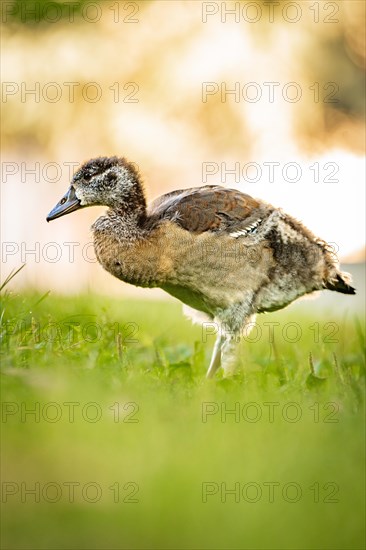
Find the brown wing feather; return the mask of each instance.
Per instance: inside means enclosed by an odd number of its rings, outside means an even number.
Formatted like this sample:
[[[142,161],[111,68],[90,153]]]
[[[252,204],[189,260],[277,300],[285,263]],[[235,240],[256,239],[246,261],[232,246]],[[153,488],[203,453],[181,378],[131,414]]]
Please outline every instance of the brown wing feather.
[[[234,231],[260,216],[259,215],[262,203],[235,189],[228,189],[218,186],[206,186],[202,187],[175,191],[162,196],[155,200],[149,207],[149,216],[156,221],[161,220],[168,220],[173,221],[188,231],[200,233],[207,231]]]

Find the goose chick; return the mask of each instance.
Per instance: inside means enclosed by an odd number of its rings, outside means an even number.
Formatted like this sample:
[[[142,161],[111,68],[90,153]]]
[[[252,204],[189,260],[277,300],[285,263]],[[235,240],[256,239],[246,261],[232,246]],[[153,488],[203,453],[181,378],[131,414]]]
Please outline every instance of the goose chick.
[[[296,220],[279,209],[236,190],[215,186],[206,186],[170,192],[160,197],[147,206],[140,176],[134,165],[121,157],[100,157],[87,162],[74,174],[69,190],[46,218],[50,221],[81,208],[94,205],[103,205],[109,207],[105,215],[98,218],[92,227],[96,257],[105,269],[120,280],[142,287],[159,287],[178,299],[217,329],[217,337],[207,374],[210,378],[222,364],[225,376],[234,374],[237,363],[237,350],[241,334],[252,324],[257,313],[273,311],[284,307],[300,296],[318,290],[327,289],[347,294],[355,294],[349,275],[340,271],[338,261],[330,247]]]

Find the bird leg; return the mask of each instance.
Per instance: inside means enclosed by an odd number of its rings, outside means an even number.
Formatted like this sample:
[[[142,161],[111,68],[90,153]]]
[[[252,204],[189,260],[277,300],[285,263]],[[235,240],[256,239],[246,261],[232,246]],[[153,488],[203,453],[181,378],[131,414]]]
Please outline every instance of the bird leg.
[[[245,320],[240,330],[227,335],[221,349],[222,359],[222,367],[224,371],[224,376],[227,377],[234,375],[237,369],[239,361],[238,354],[240,347],[240,343],[241,337],[247,337],[255,323],[256,315],[250,315]]]
[[[240,341],[238,337],[220,334],[219,334],[215,342],[214,348],[212,353],[211,360],[206,376],[206,378],[212,378],[221,365],[223,368],[225,377],[234,375],[237,367],[238,357],[238,350]]]
[[[240,341],[240,337],[231,336],[227,336],[223,344],[221,349],[222,355],[222,367],[224,371],[224,377],[228,377],[234,375],[237,369],[238,363],[238,354]]]
[[[221,348],[224,341],[224,336],[219,332],[215,342],[213,350],[209,367],[206,376],[206,378],[212,378],[217,370],[220,368],[221,364]]]
[[[208,378],[212,378],[216,371],[222,366],[224,373],[224,377],[229,377],[235,374],[239,361],[238,354],[240,347],[240,341],[242,336],[245,337],[249,334],[255,323],[255,315],[250,315],[245,317],[245,320],[235,326],[227,327],[225,331],[221,325],[215,344],[209,368],[206,377]]]

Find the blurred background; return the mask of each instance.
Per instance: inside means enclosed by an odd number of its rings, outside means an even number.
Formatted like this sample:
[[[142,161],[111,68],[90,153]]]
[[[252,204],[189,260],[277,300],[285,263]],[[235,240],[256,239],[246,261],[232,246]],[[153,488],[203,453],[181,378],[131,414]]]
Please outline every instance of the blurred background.
[[[354,0],[338,2],[199,2],[195,1],[93,2],[9,1],[2,2],[2,176],[1,189],[2,277],[26,262],[27,266],[12,282],[15,287],[73,293],[90,290],[113,295],[141,294],[145,297],[163,296],[158,289],[147,293],[112,279],[96,262],[91,245],[90,225],[103,208],[87,209],[47,225],[46,215],[66,191],[72,174],[79,164],[95,156],[122,155],[138,165],[143,176],[149,201],[168,190],[208,184],[220,184],[238,189],[284,208],[333,245],[344,263],[363,265],[365,258],[365,189],[364,136],[365,2]]]

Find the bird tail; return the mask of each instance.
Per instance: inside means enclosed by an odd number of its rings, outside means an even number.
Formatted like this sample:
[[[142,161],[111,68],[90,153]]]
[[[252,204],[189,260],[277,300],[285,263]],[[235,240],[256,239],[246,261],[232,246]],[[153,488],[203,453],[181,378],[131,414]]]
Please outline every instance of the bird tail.
[[[355,288],[351,286],[352,279],[350,274],[345,272],[336,272],[335,277],[332,277],[332,279],[328,279],[324,284],[324,288],[346,294],[354,295],[356,292]]]

